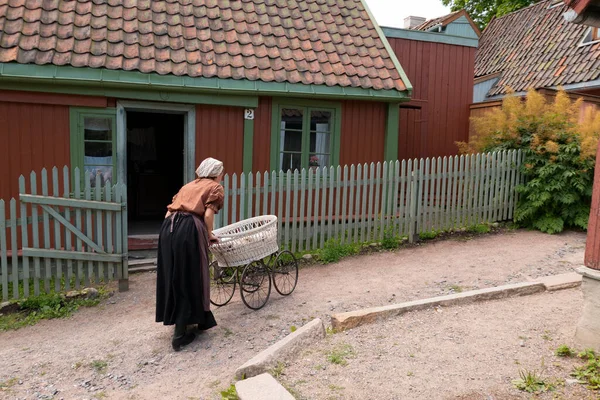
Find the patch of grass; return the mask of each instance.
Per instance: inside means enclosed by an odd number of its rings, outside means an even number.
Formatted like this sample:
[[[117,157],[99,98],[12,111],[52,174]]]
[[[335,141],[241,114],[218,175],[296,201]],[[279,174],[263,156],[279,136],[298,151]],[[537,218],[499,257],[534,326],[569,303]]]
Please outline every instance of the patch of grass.
[[[545,331],[543,335],[542,334],[542,339],[546,340],[547,341],[551,341],[553,340],[548,331]]]
[[[329,387],[330,390],[335,391],[340,391],[345,389],[345,387],[339,386],[332,384],[330,384]]]
[[[293,325],[290,327],[290,330],[292,333],[296,331],[297,329],[297,327]]]
[[[14,377],[7,380],[6,381],[0,382],[0,390],[5,390],[10,388],[15,385],[18,381],[18,378]]]
[[[438,235],[439,234],[437,231],[433,230],[432,231],[424,232],[419,233],[419,239],[422,240],[430,240],[435,239]]]
[[[478,224],[468,227],[466,230],[467,232],[477,234],[485,234],[490,232],[491,230],[490,226],[486,224]]]
[[[360,245],[349,243],[345,243],[343,244],[338,240],[331,239],[326,242],[325,243],[323,248],[319,250],[318,254],[319,256],[319,260],[324,263],[333,263],[338,261],[345,257],[353,255],[358,254],[360,250]]]
[[[335,334],[339,333],[338,330],[330,326],[329,325],[326,329],[326,334],[327,336],[331,336]]]
[[[556,389],[556,384],[545,379],[539,375],[535,371],[521,370],[519,371],[520,378],[512,381],[513,386],[518,389],[530,393],[539,393]]]
[[[284,376],[285,364],[282,362],[278,362],[276,366],[269,371],[270,374],[275,378],[280,378],[283,374]]]
[[[407,376],[411,377],[414,376],[414,372],[412,371],[408,371],[407,374]]]
[[[100,301],[108,297],[109,292],[102,288],[98,288],[98,297],[91,299],[66,299],[63,294],[57,293],[44,294],[39,296],[34,296],[18,301],[20,311],[15,313],[3,315],[0,316],[0,331],[16,330],[23,327],[33,325],[41,320],[46,319],[66,318],[70,316],[81,307],[90,307],[98,305]]]
[[[227,337],[232,336],[234,334],[232,330],[226,327],[223,328],[224,334],[224,336]]]
[[[594,390],[600,390],[600,358],[593,350],[589,349],[578,354],[578,357],[587,361],[585,365],[575,368],[571,375],[580,381],[586,384],[589,389]]]
[[[327,360],[332,363],[337,365],[341,365],[343,366],[347,365],[347,359],[355,356],[355,352],[352,346],[348,344],[340,344],[330,351],[327,355]]]
[[[232,384],[225,390],[220,392],[222,400],[239,400],[236,389],[234,384]]]
[[[456,293],[462,293],[464,289],[461,286],[453,284],[453,285],[448,286],[448,289],[452,290]]]
[[[94,395],[94,398],[99,399],[103,399],[108,397],[106,393],[103,391],[101,392],[99,392]]]
[[[400,246],[402,238],[398,235],[394,231],[393,227],[388,227],[384,232],[383,238],[381,242],[382,249],[391,250],[397,249]]]
[[[102,373],[106,372],[106,371],[108,364],[105,360],[94,360],[88,365],[98,373]]]

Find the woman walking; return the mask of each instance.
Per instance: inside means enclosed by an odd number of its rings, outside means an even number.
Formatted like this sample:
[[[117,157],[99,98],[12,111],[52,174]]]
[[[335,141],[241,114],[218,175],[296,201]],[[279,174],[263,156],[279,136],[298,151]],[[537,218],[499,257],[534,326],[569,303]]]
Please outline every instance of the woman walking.
[[[208,248],[210,242],[218,239],[212,234],[214,217],[223,206],[224,192],[220,183],[224,174],[223,162],[208,157],[200,165],[196,171],[198,178],[182,187],[174,197],[161,228],[158,247],[156,305],[156,322],[161,322],[165,325],[176,325],[171,345],[175,351],[179,351],[181,347],[190,344],[195,338],[194,332],[186,330],[188,325],[197,324],[199,330],[206,330],[217,325],[210,308],[210,292]]]

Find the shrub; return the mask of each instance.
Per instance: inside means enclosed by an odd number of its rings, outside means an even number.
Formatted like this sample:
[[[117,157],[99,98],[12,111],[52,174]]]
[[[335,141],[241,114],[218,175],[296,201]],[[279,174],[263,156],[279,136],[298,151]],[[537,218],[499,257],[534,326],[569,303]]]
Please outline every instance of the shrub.
[[[346,243],[342,244],[339,240],[330,239],[325,243],[323,248],[319,252],[319,258],[322,262],[327,263],[332,263],[338,261],[344,257],[356,254],[359,252],[359,246],[351,243]]]
[[[393,228],[394,227],[392,227],[385,229],[384,234],[381,243],[382,248],[386,249],[387,250],[391,250],[395,249],[399,247],[401,242],[401,237],[396,234]]]
[[[591,108],[586,110],[580,119],[580,111],[581,100],[572,102],[564,91],[559,91],[553,102],[547,102],[543,95],[531,90],[524,101],[515,96],[508,96],[504,99],[502,108],[494,110],[482,117],[472,119],[475,131],[469,143],[457,143],[461,152],[466,153],[521,149],[524,153],[524,160],[521,171],[525,178],[525,183],[517,186],[519,197],[514,219],[519,225],[536,229],[549,233],[557,233],[568,227],[579,227],[586,230],[590,209],[596,149],[600,132],[600,114]]]

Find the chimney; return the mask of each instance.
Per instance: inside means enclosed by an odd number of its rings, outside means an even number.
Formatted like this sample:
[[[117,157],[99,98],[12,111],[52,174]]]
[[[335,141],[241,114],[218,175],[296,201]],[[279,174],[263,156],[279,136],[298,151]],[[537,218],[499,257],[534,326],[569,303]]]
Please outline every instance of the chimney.
[[[413,16],[409,16],[404,19],[404,29],[412,29],[419,25],[420,25],[426,21],[426,19],[422,17]]]

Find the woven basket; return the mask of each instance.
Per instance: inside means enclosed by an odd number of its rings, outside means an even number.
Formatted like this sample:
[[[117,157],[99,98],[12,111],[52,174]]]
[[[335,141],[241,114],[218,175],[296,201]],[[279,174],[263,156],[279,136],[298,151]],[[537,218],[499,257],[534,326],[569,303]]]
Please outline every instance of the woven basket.
[[[210,246],[210,250],[221,267],[231,267],[243,265],[262,259],[278,251],[279,249],[277,238],[277,217],[272,215],[266,215],[243,220],[233,224],[214,230],[213,234],[220,239],[220,242]]]

